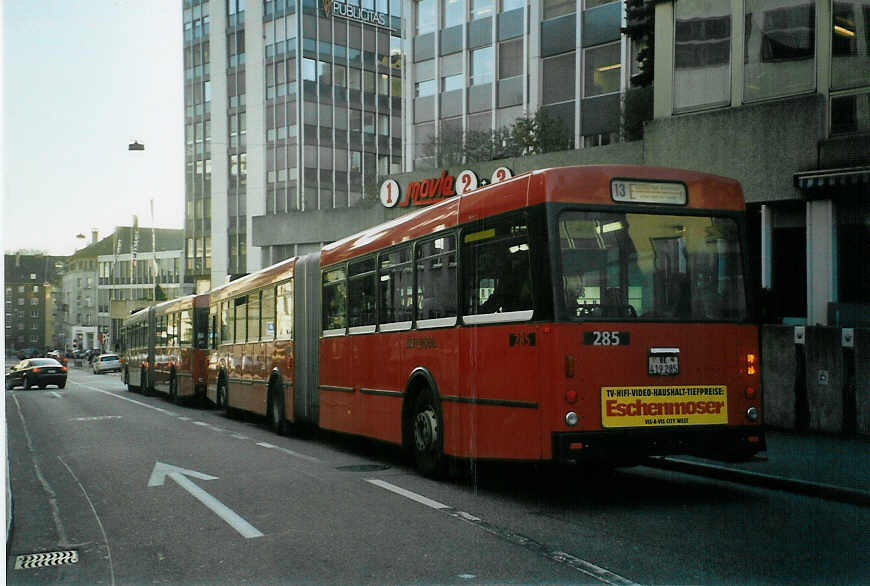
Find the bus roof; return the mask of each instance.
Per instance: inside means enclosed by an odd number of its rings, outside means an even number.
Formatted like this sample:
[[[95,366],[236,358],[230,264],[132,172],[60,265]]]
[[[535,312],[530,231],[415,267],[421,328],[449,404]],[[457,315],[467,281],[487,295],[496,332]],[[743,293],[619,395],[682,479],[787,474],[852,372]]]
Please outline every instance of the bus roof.
[[[209,295],[212,301],[219,301],[247,291],[256,289],[270,283],[276,283],[293,277],[296,262],[299,257],[292,257],[220,286],[210,291]]]
[[[368,229],[323,247],[321,262],[322,266],[391,246],[468,222],[513,210],[549,202],[572,203],[605,206],[659,208],[664,212],[669,209],[698,209],[732,211],[741,211],[745,209],[742,189],[736,180],[701,172],[657,167],[630,165],[589,165],[541,169],[522,174],[503,182],[482,187],[464,196],[454,197]],[[611,182],[618,179],[641,181],[681,183],[687,187],[688,201],[686,205],[674,206],[650,204],[628,204],[615,202],[611,195]]]

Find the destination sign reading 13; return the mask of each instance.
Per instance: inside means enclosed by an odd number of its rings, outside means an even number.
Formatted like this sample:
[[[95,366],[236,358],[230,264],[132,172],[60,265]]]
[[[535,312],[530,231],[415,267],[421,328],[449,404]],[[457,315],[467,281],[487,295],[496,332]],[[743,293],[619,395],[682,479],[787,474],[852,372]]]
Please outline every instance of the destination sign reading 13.
[[[333,15],[352,20],[385,28],[389,28],[387,15],[370,9],[348,4],[339,0],[322,0],[322,6],[325,17],[328,18]]]

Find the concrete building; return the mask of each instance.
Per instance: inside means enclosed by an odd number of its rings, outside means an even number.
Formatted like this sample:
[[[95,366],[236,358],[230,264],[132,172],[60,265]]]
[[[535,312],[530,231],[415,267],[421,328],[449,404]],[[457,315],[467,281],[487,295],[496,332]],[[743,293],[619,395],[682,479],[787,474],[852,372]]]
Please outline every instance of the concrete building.
[[[197,0],[183,0],[186,162],[185,267],[198,291],[224,282],[225,276],[250,272],[277,261],[319,247],[324,238],[301,241],[289,234],[270,242],[255,241],[254,218],[265,217],[277,221],[303,213],[317,214],[352,209],[363,197],[365,184],[375,185],[378,176],[402,171],[402,72],[399,0],[332,2],[272,0],[212,2]]]
[[[35,349],[41,352],[62,345],[57,328],[56,294],[59,288],[59,280],[63,267],[60,257],[37,255],[12,254],[4,256],[4,323],[5,347],[8,354],[13,357],[26,349]]]
[[[111,349],[120,329],[121,320],[132,311],[143,307],[162,294],[167,298],[177,297],[191,291],[192,287],[185,288],[183,281],[183,251],[184,231],[179,229],[157,229],[121,226],[103,240],[93,231],[90,244],[65,259],[66,270],[62,280],[62,293],[64,306],[65,344],[66,349]],[[155,278],[155,259],[157,270]]]

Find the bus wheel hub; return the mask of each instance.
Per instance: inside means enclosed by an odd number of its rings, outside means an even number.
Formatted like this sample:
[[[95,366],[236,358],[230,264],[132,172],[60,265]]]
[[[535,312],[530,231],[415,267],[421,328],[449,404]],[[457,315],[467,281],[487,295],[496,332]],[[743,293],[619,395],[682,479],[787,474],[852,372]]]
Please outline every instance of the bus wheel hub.
[[[430,408],[418,413],[415,422],[415,441],[418,452],[425,452],[430,451],[435,447],[437,438],[438,428],[435,412]]]

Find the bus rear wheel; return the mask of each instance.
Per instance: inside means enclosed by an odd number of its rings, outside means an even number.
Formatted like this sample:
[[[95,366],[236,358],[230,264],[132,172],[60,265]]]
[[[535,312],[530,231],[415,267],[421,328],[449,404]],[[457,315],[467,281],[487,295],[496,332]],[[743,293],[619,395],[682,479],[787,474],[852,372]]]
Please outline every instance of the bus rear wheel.
[[[416,466],[423,475],[432,478],[438,478],[442,476],[445,468],[445,459],[443,453],[443,425],[440,406],[434,392],[427,388],[419,394],[416,400],[413,415],[413,449]]]

